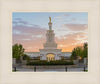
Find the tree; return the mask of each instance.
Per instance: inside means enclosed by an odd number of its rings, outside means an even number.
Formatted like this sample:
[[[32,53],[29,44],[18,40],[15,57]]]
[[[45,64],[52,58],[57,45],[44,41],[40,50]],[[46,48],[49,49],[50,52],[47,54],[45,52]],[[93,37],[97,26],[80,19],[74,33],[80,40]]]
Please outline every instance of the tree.
[[[82,57],[87,57],[88,55],[88,44],[86,43],[84,43],[84,48],[83,52],[84,56]]]
[[[75,47],[72,52],[71,59],[77,59],[77,55]]]
[[[23,55],[23,60],[30,60],[30,57],[28,55],[24,54]]]
[[[16,44],[12,46],[12,53],[13,51],[12,55],[13,53],[13,58],[16,58],[17,60],[21,60],[20,59],[22,55],[23,57],[24,51],[25,50],[21,44]]]
[[[72,50],[72,54],[71,57],[72,59],[76,59],[78,55],[79,56],[82,58],[84,58],[88,56],[88,44],[86,43],[85,42],[83,46],[78,46]]]
[[[76,52],[77,56],[81,56],[83,51],[83,48],[81,46],[77,46],[79,47],[76,47]]]

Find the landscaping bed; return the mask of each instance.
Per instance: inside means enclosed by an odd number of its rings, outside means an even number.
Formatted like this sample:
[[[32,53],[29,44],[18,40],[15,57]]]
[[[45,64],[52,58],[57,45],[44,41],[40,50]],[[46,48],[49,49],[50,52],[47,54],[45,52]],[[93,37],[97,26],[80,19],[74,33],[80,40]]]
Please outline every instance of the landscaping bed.
[[[71,62],[61,60],[51,61],[47,62],[49,61],[40,60],[40,61],[29,62],[25,65],[38,65],[36,66],[41,65],[73,65],[73,61],[69,61]]]

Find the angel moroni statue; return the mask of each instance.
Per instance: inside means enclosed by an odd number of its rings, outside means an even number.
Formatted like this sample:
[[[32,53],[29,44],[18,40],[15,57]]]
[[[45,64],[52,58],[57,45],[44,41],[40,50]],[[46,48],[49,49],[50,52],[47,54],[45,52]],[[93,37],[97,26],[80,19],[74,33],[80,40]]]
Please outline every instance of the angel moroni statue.
[[[49,21],[51,22],[51,17],[49,17]]]
[[[48,26],[49,24],[49,30],[53,30],[52,29],[51,17],[49,17],[49,21]]]

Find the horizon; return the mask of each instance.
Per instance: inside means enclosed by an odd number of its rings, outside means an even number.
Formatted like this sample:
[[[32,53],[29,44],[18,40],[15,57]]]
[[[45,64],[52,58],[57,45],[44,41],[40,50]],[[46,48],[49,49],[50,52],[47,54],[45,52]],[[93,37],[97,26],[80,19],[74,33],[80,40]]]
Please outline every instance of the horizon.
[[[49,28],[48,24],[49,20],[49,15],[51,18],[52,26],[52,30],[54,30],[55,36],[55,40],[58,45],[58,49],[62,49],[62,52],[72,52],[73,48],[77,47],[75,46],[79,46],[83,45],[83,43],[87,42],[88,44],[88,13],[86,12],[41,12],[30,12],[32,13],[24,12],[14,12],[12,18],[13,16],[13,45],[17,43],[20,44],[22,44],[25,49],[25,52],[39,52],[39,49],[43,49],[43,44],[45,43],[46,39],[46,32]]]

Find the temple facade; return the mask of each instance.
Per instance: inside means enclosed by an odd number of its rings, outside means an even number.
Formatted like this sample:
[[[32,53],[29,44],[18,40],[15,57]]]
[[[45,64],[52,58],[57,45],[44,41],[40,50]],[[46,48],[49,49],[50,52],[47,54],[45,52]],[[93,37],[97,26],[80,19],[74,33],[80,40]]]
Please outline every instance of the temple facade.
[[[55,37],[54,30],[52,30],[52,26],[51,17],[49,17],[49,21],[48,26],[49,24],[49,29],[47,30],[46,37],[46,41],[43,45],[44,48],[43,49],[39,49],[39,52],[25,52],[25,54],[29,55],[32,59],[43,60],[49,60],[47,61],[55,60],[68,59],[70,58],[71,54],[71,52],[62,52],[61,53],[62,49],[57,49],[57,43],[55,41]]]

